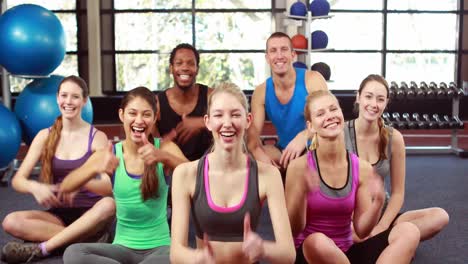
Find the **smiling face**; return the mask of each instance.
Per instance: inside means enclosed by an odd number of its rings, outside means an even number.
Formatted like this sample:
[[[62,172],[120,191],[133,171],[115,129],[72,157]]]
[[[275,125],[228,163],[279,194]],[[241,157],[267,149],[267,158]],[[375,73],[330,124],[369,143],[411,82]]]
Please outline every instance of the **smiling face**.
[[[247,112],[245,107],[236,96],[228,92],[218,92],[211,97],[209,111],[207,115],[205,115],[205,122],[206,126],[212,133],[215,145],[215,149],[220,148],[229,151],[236,149],[241,148],[243,143],[245,131],[250,126],[251,120],[251,114]]]
[[[344,117],[341,109],[336,97],[330,94],[324,94],[318,96],[312,100],[308,100],[307,109],[308,107],[309,113],[307,122],[307,126],[310,131],[315,131],[317,135],[323,138],[335,138],[340,135],[343,130],[344,126]]]
[[[173,76],[174,81],[176,86],[184,90],[185,90],[193,86],[196,81],[196,77],[198,73],[198,69],[196,57],[193,51],[189,49],[182,48],[177,50],[174,56],[174,58],[170,66],[170,71]]]
[[[286,73],[292,69],[292,65],[293,61],[296,56],[296,52],[292,50],[291,40],[286,37],[272,37],[267,42],[266,59],[271,69],[274,74],[281,75]]]
[[[381,83],[377,81],[373,80],[366,83],[357,95],[356,101],[359,107],[359,118],[363,118],[371,122],[379,119],[383,113],[388,103],[388,92],[386,87]]]
[[[70,81],[65,81],[60,85],[59,90],[57,94],[57,102],[58,106],[63,118],[71,119],[77,117],[81,117],[82,109],[86,103],[87,99],[84,97],[82,88],[74,82]]]
[[[150,133],[152,128],[155,124],[156,120],[156,114],[153,109],[149,102],[142,97],[136,96],[129,100],[124,108],[119,108],[119,117],[123,125],[127,140],[129,139],[137,144],[142,144],[142,136],[148,137]]]

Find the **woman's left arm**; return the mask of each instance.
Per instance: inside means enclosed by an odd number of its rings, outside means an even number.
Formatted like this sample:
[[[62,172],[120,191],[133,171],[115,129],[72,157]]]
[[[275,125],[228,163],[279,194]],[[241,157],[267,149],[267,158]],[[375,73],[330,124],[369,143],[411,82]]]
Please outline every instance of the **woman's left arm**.
[[[162,155],[162,161],[164,164],[165,169],[168,169],[169,171],[173,171],[179,164],[184,163],[189,161],[185,156],[181,150],[174,142],[170,141],[162,141],[160,150],[164,152],[164,155]]]
[[[295,259],[295,249],[286,206],[283,186],[280,173],[274,166],[264,163],[259,163],[259,189],[260,195],[264,194],[268,202],[268,206],[273,229],[276,241],[264,241],[263,246],[263,259],[270,263],[293,263]]]
[[[391,162],[390,166],[391,176],[390,178],[391,182],[391,195],[389,200],[388,205],[382,217],[377,226],[383,230],[387,229],[400,211],[404,201],[405,191],[405,183],[406,167],[405,162],[406,158],[405,149],[405,145],[403,137],[401,133],[395,129],[393,130],[392,151]]]

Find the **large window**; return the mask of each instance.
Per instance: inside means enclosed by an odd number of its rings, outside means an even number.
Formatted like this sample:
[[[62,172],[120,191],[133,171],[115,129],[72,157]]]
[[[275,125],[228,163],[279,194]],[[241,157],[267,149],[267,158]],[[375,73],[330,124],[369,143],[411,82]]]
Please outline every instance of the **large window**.
[[[115,76],[114,80],[103,78],[105,92],[126,91],[142,84],[153,90],[161,90],[172,86],[172,77],[169,73],[169,54],[176,45],[184,42],[194,45],[201,53],[199,72],[197,81],[212,86],[221,81],[231,81],[248,90],[252,89],[266,78],[267,72],[264,56],[264,49],[265,41],[272,31],[274,9],[272,0],[260,0],[256,1],[244,0],[229,1],[225,0],[160,1],[140,0],[136,1],[115,0],[102,4],[102,20],[107,22],[102,23],[103,31],[113,26],[114,36],[103,40],[112,42],[103,45],[103,68],[104,76]]]
[[[332,18],[324,20],[314,20],[311,25],[312,30],[320,29],[326,32],[329,38],[329,47],[334,50],[317,53],[311,53],[311,63],[321,61],[326,62],[331,68],[332,73],[329,85],[330,89],[345,90],[353,90],[357,89],[361,80],[371,73],[383,74],[390,81],[427,81],[444,82],[457,81],[457,63],[458,50],[457,46],[459,35],[457,22],[459,18],[458,0],[409,0],[405,1],[397,0],[367,0],[359,1],[337,0],[330,0]]]
[[[62,62],[52,74],[67,76],[65,75],[78,75],[78,59],[77,52],[78,48],[77,29],[76,1],[59,1],[37,0],[7,0],[7,7],[8,9],[21,4],[37,4],[54,12],[60,21],[64,29],[66,36],[66,54]],[[14,76],[10,76],[10,88],[11,92],[21,92],[23,89],[31,80]]]

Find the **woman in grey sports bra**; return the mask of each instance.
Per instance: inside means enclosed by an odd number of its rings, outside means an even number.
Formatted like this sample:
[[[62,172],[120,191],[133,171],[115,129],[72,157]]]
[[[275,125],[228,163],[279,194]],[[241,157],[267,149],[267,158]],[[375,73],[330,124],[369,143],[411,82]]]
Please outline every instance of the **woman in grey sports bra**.
[[[349,121],[346,127],[345,132],[346,142],[348,149],[354,152],[360,157],[370,162],[376,170],[376,172],[384,178],[389,176],[391,185],[389,199],[386,207],[379,222],[371,233],[371,237],[383,231],[397,223],[407,221],[414,223],[419,228],[421,235],[421,240],[425,240],[431,238],[439,232],[448,224],[449,218],[447,213],[444,209],[436,207],[410,211],[399,214],[404,201],[405,187],[405,144],[402,134],[396,129],[385,126],[381,117],[389,101],[389,91],[388,84],[384,78],[378,75],[369,75],[362,82],[359,88],[356,99],[356,104],[359,114],[357,119]]]
[[[293,263],[295,256],[294,246],[285,203],[282,181],[278,169],[269,164],[252,160],[245,151],[244,134],[251,122],[251,116],[248,112],[246,97],[236,85],[224,83],[218,86],[209,97],[207,113],[204,118],[206,127],[213,133],[214,144],[211,152],[198,161],[181,164],[175,170],[173,175],[172,194],[173,199],[172,216],[171,263],[254,263],[260,261],[271,263]],[[276,241],[264,241],[255,231],[262,204],[267,199]],[[190,212],[191,210],[197,232],[197,246],[194,250],[188,246],[188,229]]]

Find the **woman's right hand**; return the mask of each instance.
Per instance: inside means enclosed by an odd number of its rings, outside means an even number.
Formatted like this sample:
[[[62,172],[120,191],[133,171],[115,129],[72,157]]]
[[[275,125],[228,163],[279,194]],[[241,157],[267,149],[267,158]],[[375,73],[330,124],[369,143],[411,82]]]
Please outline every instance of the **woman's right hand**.
[[[31,192],[34,197],[38,203],[39,204],[44,207],[49,208],[55,207],[59,207],[61,203],[56,195],[58,191],[58,186],[36,182],[33,183],[34,186],[31,188]]]
[[[202,249],[197,249],[197,250],[194,263],[197,264],[213,264],[217,263],[215,261],[213,249],[209,241],[207,234],[204,234],[204,238],[202,243],[203,245]]]

